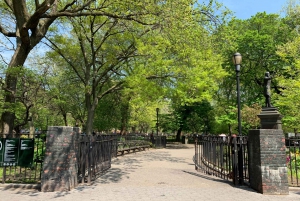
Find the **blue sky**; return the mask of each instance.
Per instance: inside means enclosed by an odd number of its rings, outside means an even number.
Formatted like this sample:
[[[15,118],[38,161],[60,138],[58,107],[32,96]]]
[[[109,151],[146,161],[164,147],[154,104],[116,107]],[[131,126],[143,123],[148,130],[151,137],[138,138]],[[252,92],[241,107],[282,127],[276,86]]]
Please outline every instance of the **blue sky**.
[[[283,7],[287,5],[288,0],[216,0],[221,3],[235,13],[234,15],[239,19],[248,19],[255,15],[258,12],[262,12],[266,11],[267,14],[274,13],[280,14],[281,11]]]

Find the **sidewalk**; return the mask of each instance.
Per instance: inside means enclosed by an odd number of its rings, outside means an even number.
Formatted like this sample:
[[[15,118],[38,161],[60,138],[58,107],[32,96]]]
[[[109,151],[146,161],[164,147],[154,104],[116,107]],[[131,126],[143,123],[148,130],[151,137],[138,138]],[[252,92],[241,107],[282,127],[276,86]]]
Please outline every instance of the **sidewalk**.
[[[103,201],[146,201],[150,200],[159,201],[194,201],[192,200],[218,201],[300,201],[300,191],[290,191],[289,195],[270,196],[258,193],[246,186],[238,187],[232,186],[231,182],[224,181],[215,177],[196,172],[192,160],[194,149],[193,145],[168,145],[166,149],[151,149],[146,151],[134,153],[119,157],[113,160],[112,168],[107,173],[103,175],[90,186],[80,186],[69,192],[58,192],[44,193],[33,190],[11,189],[0,188],[0,201],[46,201],[50,200],[57,201],[84,201],[88,200]]]

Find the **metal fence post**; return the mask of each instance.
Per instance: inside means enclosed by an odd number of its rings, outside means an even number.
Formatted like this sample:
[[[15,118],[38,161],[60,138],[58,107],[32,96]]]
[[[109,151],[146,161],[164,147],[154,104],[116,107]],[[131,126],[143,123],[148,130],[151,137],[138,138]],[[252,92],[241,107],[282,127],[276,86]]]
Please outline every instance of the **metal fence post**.
[[[238,170],[238,161],[237,146],[237,139],[235,135],[233,135],[232,138],[232,150],[233,148],[232,153],[233,157],[232,158],[233,166],[232,164],[233,170],[233,181],[234,185],[238,185],[238,174],[237,176]]]
[[[244,184],[243,165],[244,167],[243,160],[243,139],[240,135],[239,139],[238,160],[238,164],[239,180],[239,184],[242,185]]]
[[[198,143],[197,145],[198,139],[196,135],[194,142],[195,144],[195,170],[198,170],[197,166],[198,162],[198,158],[197,147]]]

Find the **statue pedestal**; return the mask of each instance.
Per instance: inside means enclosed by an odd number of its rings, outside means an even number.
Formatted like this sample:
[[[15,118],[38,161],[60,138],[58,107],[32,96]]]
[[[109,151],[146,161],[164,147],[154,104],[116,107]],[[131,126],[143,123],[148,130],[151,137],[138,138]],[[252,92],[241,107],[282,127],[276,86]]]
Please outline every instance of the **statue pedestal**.
[[[285,141],[284,135],[282,130],[270,129],[260,129],[258,130],[250,130],[248,138],[249,152],[249,166],[250,186],[254,189],[263,194],[278,195],[284,195],[289,194],[288,173],[286,164]]]
[[[286,162],[285,144],[285,140],[282,128],[282,124],[281,122],[282,116],[275,107],[264,107],[258,116],[261,121],[261,129],[249,131],[248,140],[249,162],[249,166],[250,186],[254,189],[261,193],[266,194],[289,194],[288,178]]]
[[[277,110],[277,108],[273,107],[263,107],[261,113],[257,116],[260,118],[261,122],[261,129],[282,129],[282,121],[281,123],[282,116]]]

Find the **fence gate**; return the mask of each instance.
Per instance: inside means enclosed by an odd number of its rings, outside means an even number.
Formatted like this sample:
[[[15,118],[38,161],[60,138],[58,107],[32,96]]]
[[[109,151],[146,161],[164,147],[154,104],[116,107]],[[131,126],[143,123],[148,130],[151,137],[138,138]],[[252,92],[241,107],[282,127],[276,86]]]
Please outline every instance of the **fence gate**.
[[[195,169],[202,172],[223,178],[223,179],[230,180],[236,185],[241,184],[249,184],[249,175],[248,171],[249,167],[248,156],[248,138],[245,136],[229,137],[231,136],[195,136],[195,155],[194,157]],[[285,143],[286,163],[288,174],[288,182],[290,186],[300,187],[300,138],[286,138]]]
[[[117,140],[116,135],[99,135],[95,136],[81,136],[79,142],[77,154],[78,162],[78,181],[82,183],[89,183],[102,173],[111,167],[111,161],[112,157],[116,156],[117,150]]]
[[[240,184],[244,184],[245,182],[249,182],[248,165],[248,156],[247,141],[247,137],[241,136],[204,136],[196,136],[195,141],[195,155],[194,157],[195,169],[199,171],[203,171],[204,173],[220,177],[227,180],[232,180],[235,185]]]

